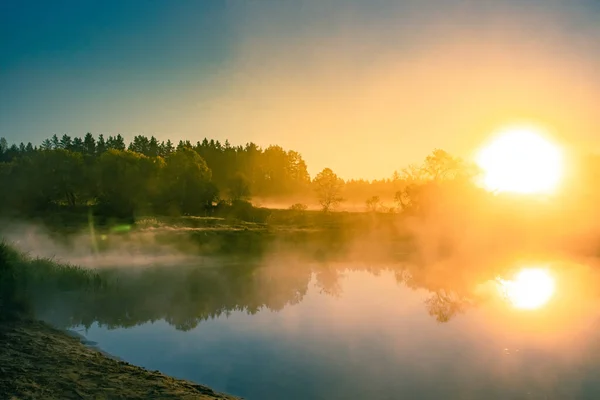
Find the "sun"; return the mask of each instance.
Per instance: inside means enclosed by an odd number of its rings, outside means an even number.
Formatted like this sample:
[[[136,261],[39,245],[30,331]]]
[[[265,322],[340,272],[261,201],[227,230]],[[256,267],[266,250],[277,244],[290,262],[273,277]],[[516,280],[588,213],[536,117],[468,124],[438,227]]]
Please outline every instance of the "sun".
[[[539,308],[548,302],[553,295],[555,290],[555,283],[551,274],[545,268],[524,268],[511,280],[498,279],[500,291],[512,304],[516,308],[532,310]]]
[[[547,194],[554,192],[560,182],[563,172],[563,159],[561,149],[545,138],[541,128],[521,126],[504,129],[485,147],[478,154],[477,163],[483,171],[483,184],[488,190],[496,192],[508,192],[526,194],[532,194],[536,193]]]

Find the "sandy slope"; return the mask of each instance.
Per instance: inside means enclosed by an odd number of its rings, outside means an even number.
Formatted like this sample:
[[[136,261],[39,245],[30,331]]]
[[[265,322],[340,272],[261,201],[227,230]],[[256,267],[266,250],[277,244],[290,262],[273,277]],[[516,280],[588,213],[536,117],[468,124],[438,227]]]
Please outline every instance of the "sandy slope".
[[[179,380],[107,357],[96,351],[83,345],[80,340],[41,322],[33,321],[0,323],[0,398],[5,399],[191,399],[235,399],[235,397],[217,393],[207,387],[186,381]]]

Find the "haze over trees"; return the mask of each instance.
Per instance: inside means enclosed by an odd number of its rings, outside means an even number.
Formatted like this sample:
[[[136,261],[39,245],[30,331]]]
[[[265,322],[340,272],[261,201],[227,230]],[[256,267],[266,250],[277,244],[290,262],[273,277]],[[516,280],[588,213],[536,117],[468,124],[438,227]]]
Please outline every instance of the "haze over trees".
[[[338,205],[344,199],[340,196],[344,183],[330,168],[325,168],[315,177],[314,182],[319,202],[325,212]]]
[[[264,149],[253,143],[238,146],[207,139],[193,144],[189,141],[180,141],[176,144],[138,135],[129,143],[120,135],[106,137],[89,133],[82,138],[54,135],[37,146],[30,143],[10,144],[0,137],[0,212],[33,215],[55,209],[78,209],[91,207],[101,215],[129,218],[141,214],[174,215],[211,215],[218,206],[235,205],[248,212],[252,199],[272,200],[288,209],[292,203],[296,213],[304,212],[307,203],[316,205],[326,213],[347,204],[360,204],[360,211],[379,212],[398,212],[413,215],[423,215],[451,207],[466,207],[466,202],[483,195],[484,190],[474,184],[480,171],[473,165],[437,148],[419,165],[413,164],[393,173],[390,178],[378,180],[343,180],[331,169],[325,168],[311,180],[304,160],[298,152],[271,145]],[[598,169],[595,157],[583,160],[581,183],[571,191],[589,192],[590,187],[582,181],[591,180]]]

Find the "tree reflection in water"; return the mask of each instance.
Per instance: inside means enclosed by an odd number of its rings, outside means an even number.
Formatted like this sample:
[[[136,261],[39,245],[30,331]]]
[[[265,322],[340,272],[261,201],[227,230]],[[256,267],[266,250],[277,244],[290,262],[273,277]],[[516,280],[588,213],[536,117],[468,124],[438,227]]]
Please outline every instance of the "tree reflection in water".
[[[64,292],[57,290],[42,290],[33,294],[35,306],[39,317],[64,327],[81,325],[87,327],[96,322],[109,328],[130,327],[163,319],[179,330],[189,330],[194,328],[202,321],[239,311],[254,314],[263,309],[278,311],[289,305],[299,304],[307,293],[312,281],[319,292],[332,296],[340,296],[342,292],[341,280],[347,272],[364,271],[375,274],[390,270],[394,271],[398,283],[413,289],[425,289],[432,293],[425,301],[425,310],[439,322],[447,322],[478,302],[468,285],[455,279],[445,281],[440,285],[441,280],[432,278],[426,268],[411,264],[358,264],[322,261],[316,262],[294,261],[291,256],[279,261],[269,262],[255,260],[244,263],[218,259],[197,265],[158,266],[134,269],[130,268],[117,268],[100,270],[102,285],[90,290]]]

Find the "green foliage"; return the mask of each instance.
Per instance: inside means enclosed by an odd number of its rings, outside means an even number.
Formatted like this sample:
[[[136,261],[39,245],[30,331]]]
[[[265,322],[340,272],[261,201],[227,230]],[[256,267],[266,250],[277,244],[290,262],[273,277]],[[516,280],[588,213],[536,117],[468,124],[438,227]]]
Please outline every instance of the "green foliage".
[[[6,152],[8,149],[8,144],[7,140],[3,137],[1,138],[0,139],[0,156],[3,156]],[[2,161],[4,161],[3,159]]]
[[[246,201],[250,199],[250,182],[243,173],[237,173],[230,181],[229,192],[230,200],[233,202],[242,200]]]
[[[231,218],[239,220],[257,223],[265,223],[268,219],[271,213],[271,211],[267,209],[253,207],[252,203],[242,200],[236,200],[229,204],[226,202],[219,202],[216,209],[216,215],[227,218]]]
[[[0,209],[5,210],[9,209],[11,201],[14,197],[14,192],[11,194],[9,189],[13,183],[11,177],[13,167],[13,163],[0,163]],[[11,190],[15,190],[14,185]]]
[[[56,263],[51,260],[41,259],[32,259],[16,251],[4,243],[0,243],[0,321],[31,316],[32,306],[36,298],[44,297],[49,293],[95,290],[103,287],[103,281],[96,272],[73,266]]]
[[[98,161],[97,177],[98,185],[98,199],[101,206],[110,214],[121,216],[133,215],[135,211],[143,207],[153,197],[152,189],[156,184],[156,180],[161,164],[160,160],[153,160],[141,154],[129,151],[109,150],[101,155]]]
[[[23,207],[27,209],[45,210],[52,204],[63,204],[73,207],[78,204],[78,193],[84,185],[84,179],[83,160],[81,155],[61,149],[55,150],[41,150],[17,159],[12,164],[8,172],[3,178],[7,180],[7,185],[11,185],[14,191],[10,205],[14,207]]]
[[[4,320],[15,318],[27,312],[28,304],[19,298],[20,290],[18,276],[19,272],[16,267],[16,254],[10,249],[2,243],[0,243],[0,322]]]
[[[264,152],[261,158],[263,159],[258,171],[260,175],[255,177],[255,185],[257,191],[266,196],[277,196],[304,191],[310,183],[310,179],[306,169],[306,165],[299,154],[293,151],[287,152],[278,146],[270,146]]]
[[[465,188],[465,182],[472,186],[476,169],[442,150],[436,149],[419,165],[411,165],[387,179],[373,181],[355,180],[344,182],[330,168],[325,168],[311,181],[304,161],[299,153],[274,146],[262,149],[254,143],[238,146],[206,139],[195,144],[181,140],[176,146],[170,141],[160,142],[155,137],[135,136],[128,145],[121,135],[96,138],[89,132],[83,138],[53,135],[37,148],[30,143],[10,144],[0,138],[0,213],[40,216],[62,207],[74,210],[84,207],[93,207],[96,216],[129,221],[140,214],[193,215],[207,216],[218,213],[257,220],[262,211],[249,212],[246,205],[233,207],[232,203],[250,201],[251,196],[280,203],[291,199],[307,201],[314,191],[323,211],[328,212],[345,200],[355,204],[370,196],[366,204],[367,210],[375,212],[392,211],[383,207],[384,202],[395,200],[399,210],[405,213],[426,214],[443,197]],[[214,206],[221,199],[230,200],[229,207]]]
[[[212,206],[213,202],[217,200],[218,193],[214,186],[210,184],[211,172],[206,163],[196,152],[189,148],[184,147],[176,151],[167,157],[165,166],[161,172],[162,195],[161,195],[163,207],[170,210],[177,210],[184,214],[196,214],[205,209]]]
[[[136,136],[128,146],[121,135],[95,138],[90,132],[84,138],[54,135],[43,141],[39,149],[30,144],[11,145],[4,139],[0,139],[0,187],[4,188],[0,194],[0,212],[5,214],[38,215],[57,207],[94,206],[96,214],[109,217],[126,218],[142,213],[205,215],[212,212],[213,204],[218,201],[220,192],[226,193],[231,201],[248,201],[251,193],[258,196],[290,196],[305,192],[309,187],[310,182],[305,163],[297,152],[284,150],[276,145],[263,150],[253,143],[236,147],[207,139],[194,145],[188,141],[180,141],[176,148],[171,141],[160,142],[154,137]]]

